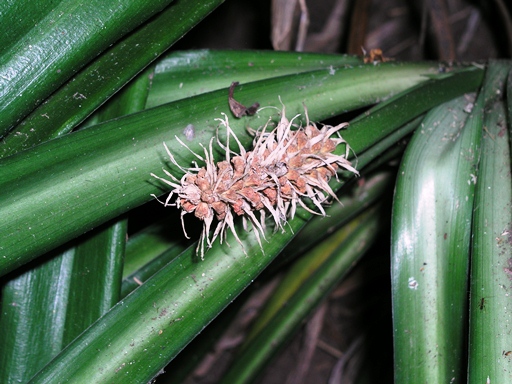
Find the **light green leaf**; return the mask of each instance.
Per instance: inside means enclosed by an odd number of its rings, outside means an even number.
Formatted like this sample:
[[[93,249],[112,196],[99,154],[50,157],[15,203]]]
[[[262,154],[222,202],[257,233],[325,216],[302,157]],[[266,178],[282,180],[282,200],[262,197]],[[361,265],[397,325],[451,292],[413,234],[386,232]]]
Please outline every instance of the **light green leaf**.
[[[420,382],[424,383],[459,382],[464,376],[464,345],[466,328],[468,269],[472,210],[481,132],[481,114],[470,115],[467,111],[473,105],[466,95],[431,110],[415,133],[407,148],[398,176],[394,200],[392,232],[392,270],[393,326],[395,353],[395,382],[400,383]],[[479,102],[476,111],[483,105]]]

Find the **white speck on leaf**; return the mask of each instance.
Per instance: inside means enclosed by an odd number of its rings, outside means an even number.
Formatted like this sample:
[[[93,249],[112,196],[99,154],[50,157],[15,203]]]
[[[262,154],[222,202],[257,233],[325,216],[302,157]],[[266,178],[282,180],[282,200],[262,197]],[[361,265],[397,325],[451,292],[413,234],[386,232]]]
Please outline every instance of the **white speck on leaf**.
[[[463,110],[467,113],[471,113],[473,109],[474,105],[474,104],[470,102],[471,103],[469,103],[465,106]]]
[[[192,141],[195,137],[195,128],[192,124],[188,124],[183,131],[183,133],[188,141]]]
[[[408,286],[410,289],[417,290],[419,285],[415,278],[414,277],[410,277],[408,280]]]

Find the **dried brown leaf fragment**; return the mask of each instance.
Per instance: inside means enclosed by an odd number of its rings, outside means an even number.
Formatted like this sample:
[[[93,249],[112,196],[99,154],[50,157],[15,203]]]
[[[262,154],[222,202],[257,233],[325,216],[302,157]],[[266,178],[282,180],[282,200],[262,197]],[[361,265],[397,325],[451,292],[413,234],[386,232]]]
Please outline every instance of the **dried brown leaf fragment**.
[[[233,113],[235,117],[240,118],[246,115],[250,116],[255,114],[259,106],[259,103],[255,102],[252,106],[246,107],[242,104],[234,99],[234,90],[239,84],[239,82],[232,82],[232,83],[229,89],[228,101],[230,108],[231,112]]]

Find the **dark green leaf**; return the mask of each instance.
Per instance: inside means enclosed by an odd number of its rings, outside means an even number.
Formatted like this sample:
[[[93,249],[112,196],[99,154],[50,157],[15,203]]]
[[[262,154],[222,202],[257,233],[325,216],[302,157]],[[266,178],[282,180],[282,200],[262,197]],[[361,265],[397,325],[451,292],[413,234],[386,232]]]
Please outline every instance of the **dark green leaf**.
[[[130,0],[120,0],[113,4],[98,0],[92,0],[85,2],[74,0],[67,0],[59,3],[41,20],[28,31],[0,57],[0,137],[4,136],[8,131],[82,67],[91,59],[106,49],[112,44],[167,6],[172,0],[159,0],[148,3]]]
[[[117,42],[85,67],[28,116],[24,116],[36,106],[34,101],[17,119],[24,118],[11,134],[5,138],[0,149],[0,157],[11,155],[22,149],[28,148],[52,137],[56,137],[68,132],[74,128],[150,63],[159,56],[220,4],[223,0],[176,1],[132,33]],[[91,58],[81,51],[77,50],[80,60]],[[58,84],[51,83],[47,87],[49,92],[54,92]],[[58,78],[61,83],[67,79],[61,71]],[[157,5],[152,2],[146,7],[154,9]],[[31,98],[23,97],[23,103],[29,102]],[[100,34],[106,33],[99,24]],[[75,73],[80,68],[72,68]],[[36,104],[41,103],[41,98]],[[109,8],[106,4],[103,8]]]
[[[34,378],[34,382],[61,382],[85,380],[103,382],[117,381],[138,383],[148,381],[242,291],[269,264],[312,215],[303,211],[288,223],[287,232],[274,236],[268,233],[263,253],[252,233],[238,232],[249,258],[242,251],[230,232],[224,244],[214,243],[203,261],[195,263],[194,249],[190,248],[119,303],[110,311],[76,340],[59,356]],[[456,90],[444,88],[453,83],[445,79],[433,82],[438,86],[427,86],[428,94],[416,93],[414,97],[424,101],[415,103],[417,110],[410,109],[408,121],[434,103],[450,98]],[[368,136],[378,116],[388,116],[386,109],[397,110],[403,102],[410,102],[408,94],[398,97],[377,115],[372,115],[358,122],[359,130],[346,131],[344,137]],[[481,77],[473,73],[461,80],[463,87],[458,92],[478,85]],[[388,121],[387,130],[388,135],[398,128],[394,119]],[[240,135],[244,128],[234,127]],[[365,149],[357,146],[356,151]]]
[[[491,62],[488,67],[481,94],[485,100],[485,106],[479,114],[484,114],[484,136],[482,142],[482,153],[479,167],[474,216],[471,273],[471,278],[468,383],[504,383],[510,381],[512,377],[510,335],[512,331],[512,316],[510,290],[512,282],[512,190],[510,136],[511,122],[507,118],[503,96],[506,95],[510,104],[512,87],[510,75],[511,66],[509,62]]]

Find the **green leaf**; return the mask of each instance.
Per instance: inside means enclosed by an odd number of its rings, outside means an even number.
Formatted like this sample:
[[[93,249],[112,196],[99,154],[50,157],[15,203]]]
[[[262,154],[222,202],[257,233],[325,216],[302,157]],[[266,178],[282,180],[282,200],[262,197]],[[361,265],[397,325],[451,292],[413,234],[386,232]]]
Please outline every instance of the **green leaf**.
[[[26,382],[65,346],[119,301],[122,267],[127,224],[125,219],[121,219],[115,223],[97,228],[89,233],[86,237],[73,242],[69,249],[58,255],[54,255],[40,266],[29,270],[10,280],[3,288],[3,296],[8,297],[23,297],[22,301],[12,305],[8,302],[3,302],[2,315],[0,319],[0,372],[4,383]],[[114,98],[102,112],[100,119],[107,119],[143,108],[147,97],[148,90],[146,76],[143,75]],[[68,276],[63,285],[60,279],[47,278],[48,276]],[[30,353],[25,350],[29,345]],[[26,332],[34,329],[38,332]],[[34,334],[42,336],[34,338]],[[44,337],[51,334],[51,338]]]
[[[265,271],[265,276],[258,277],[259,281],[266,281],[266,276],[272,276],[275,269],[282,271],[284,254],[289,255],[299,253],[303,256],[303,249],[319,242],[318,233],[325,233],[325,237],[332,235],[338,229],[380,199],[383,194],[393,181],[394,175],[386,171],[379,171],[371,175],[367,176],[364,183],[351,183],[350,188],[345,190],[338,196],[341,204],[336,203],[326,207],[327,217],[315,216],[309,221],[305,227],[291,242],[272,264]],[[162,380],[166,383],[181,383],[191,370],[200,363],[202,357],[212,350],[214,341],[219,342],[219,338],[224,334],[232,317],[232,312],[236,309],[238,310],[247,297],[253,298],[251,288],[259,290],[258,284],[248,288],[199,335],[165,368],[167,375]],[[258,318],[252,323],[250,335],[245,336],[244,345],[248,344],[268,322],[270,318],[286,304],[288,299],[295,291],[292,287],[298,287],[309,277],[324,260],[309,260],[313,267],[303,262],[302,258],[296,263],[303,263],[304,269],[292,267],[294,271],[287,273],[292,284],[282,288],[272,288],[272,294],[262,310],[258,311]],[[243,311],[238,315],[243,317]],[[234,354],[239,357],[239,351]],[[281,281],[280,286],[286,285]],[[312,235],[316,233],[316,240]]]
[[[212,319],[242,290],[249,284],[251,279],[265,267],[287,242],[288,238],[277,238],[265,247],[265,254],[261,251],[252,233],[241,235],[246,251],[252,257],[246,257],[231,234],[226,240],[231,246],[218,246],[211,249],[203,262],[195,263],[195,247],[190,247],[122,301],[77,339],[60,355],[30,382],[36,383],[47,382],[95,382],[102,383],[115,381],[136,383],[149,381]],[[304,224],[300,219],[291,224],[291,232]],[[199,311],[197,306],[198,298],[202,304]]]
[[[89,61],[119,39],[167,6],[172,0],[159,0],[146,3],[130,0],[118,0],[115,5],[99,0],[85,1],[69,0],[61,2],[5,52],[0,58],[0,137],[4,136],[9,130]],[[28,7],[23,12],[29,13],[32,7]]]
[[[12,47],[16,44],[19,38],[27,33],[50,13],[62,0],[51,0],[38,2],[34,2],[30,0],[19,0],[17,1],[5,1],[0,3],[0,36],[2,36],[2,43],[0,46],[0,57]],[[16,22],[11,21],[16,20]]]
[[[119,263],[123,256],[126,223],[121,222],[116,225],[100,232],[95,231],[94,236],[79,245],[59,254],[50,253],[43,263],[11,279],[3,288],[2,314],[0,322],[0,382],[5,383],[26,382],[40,369],[45,365],[73,339],[114,305],[119,299],[121,269]]]
[[[510,106],[512,86],[510,74],[511,64],[506,62],[491,62],[488,68],[482,92],[486,102],[483,109],[485,133],[483,139],[475,202],[471,272],[471,288],[468,383],[507,383],[512,379],[512,350],[510,335],[512,331],[512,313],[510,291],[512,284],[512,191],[510,133],[511,122],[507,118],[503,96],[507,95]]]
[[[334,233],[327,239],[305,255],[302,259],[291,268],[279,286],[277,292],[281,297],[277,299],[281,303],[280,310],[271,317],[260,332],[255,335],[253,340],[244,347],[237,355],[233,365],[222,379],[221,383],[244,383],[251,382],[254,378],[292,335],[296,332],[307,317],[330,292],[372,245],[379,233],[378,229],[381,224],[382,213],[374,207],[368,210]],[[311,274],[305,281],[300,281],[303,274]]]
[[[481,131],[481,116],[482,98],[478,100],[472,116],[465,110],[473,104],[464,96],[443,104],[429,112],[409,143],[400,168],[394,198],[392,228],[392,272],[393,326],[395,349],[395,379],[396,383],[427,382],[438,383],[464,380],[464,346],[466,325],[468,272],[472,209]]]
[[[121,297],[124,297],[175,258],[187,248],[191,245],[192,241],[185,239],[181,231],[169,231],[169,228],[175,227],[177,220],[166,220],[153,225],[143,232],[138,234],[128,242],[127,247],[125,267],[123,271],[123,278],[121,290]]]
[[[28,265],[32,268],[19,276],[15,276],[2,288],[2,302],[0,322],[0,339],[2,348],[0,348],[0,383],[25,383],[39,370],[61,351],[63,344],[68,294],[72,277],[70,273],[75,253],[71,250],[61,255],[54,253],[50,253],[42,260],[40,265]]]
[[[176,214],[154,223],[135,234],[130,237],[126,245],[126,249],[123,273],[123,279],[127,279],[131,275],[138,272],[144,266],[148,263],[154,260],[163,253],[171,249],[177,249],[175,255],[179,254],[190,245],[190,241],[185,238],[182,232],[171,232],[167,229],[177,223],[178,210]]]
[[[202,152],[201,143],[207,144],[218,129],[215,117],[221,117],[221,112],[227,112],[227,90],[221,90],[168,104],[66,135],[0,161],[0,216],[13,218],[0,223],[1,244],[0,249],[0,270],[2,274],[149,200],[151,194],[161,193],[158,183],[148,175],[159,170],[167,155],[161,143],[165,140],[180,164],[188,165],[193,157],[172,136],[177,135],[183,136],[183,129],[190,124],[197,128],[194,140],[188,143],[190,149],[198,153]],[[288,76],[247,84],[237,96],[241,102],[258,100],[263,106],[279,104],[278,95],[286,105],[288,114],[293,115],[302,110],[304,102],[308,107],[310,119],[319,120],[352,108],[360,107],[422,80],[421,74],[429,70],[424,64],[365,66],[337,71],[334,75],[324,70]],[[257,127],[264,125],[270,116],[276,116],[275,109],[267,108],[251,119],[231,120],[232,127],[245,145],[251,140],[245,129],[245,123]],[[465,82],[463,91],[474,86],[469,79],[478,79],[474,70],[459,79]]]
[[[128,82],[145,67],[159,56],[220,4],[224,0],[209,0],[207,1],[182,1],[174,2],[139,28],[117,42],[85,67],[18,124],[11,134],[5,137],[0,148],[0,157],[11,155],[22,149],[26,149],[43,141],[68,133]]]
[[[336,203],[326,208],[326,217],[318,216],[312,218],[297,236],[296,240],[281,253],[279,261],[283,260],[284,255],[289,257],[300,255],[300,259],[294,263],[273,293],[258,316],[245,339],[243,349],[249,345],[253,339],[258,338],[269,321],[282,308],[287,307],[288,301],[299,288],[325,261],[339,246],[341,242],[346,240],[345,236],[351,233],[354,229],[354,225],[360,225],[361,218],[357,219],[349,226],[348,222],[378,202],[391,185],[393,175],[389,172],[379,172],[373,175],[368,175],[363,171],[366,176],[363,185],[351,184],[350,189],[345,188],[339,198],[340,204]],[[305,250],[310,250],[307,256],[303,255]],[[337,231],[337,235],[332,234]],[[317,246],[312,250],[313,246]]]
[[[249,82],[314,70],[325,69],[336,71],[338,67],[362,65],[362,59],[355,56],[327,54],[266,51],[222,51],[201,50],[174,52],[160,61],[155,69],[152,88],[147,104],[147,108],[156,106],[183,98],[224,88],[237,81],[243,84]]]
[[[248,285],[259,274],[302,227],[312,214],[301,211],[289,223],[289,230],[276,236],[267,235],[268,243],[264,243],[264,253],[260,248],[252,233],[239,232],[245,251],[252,256],[247,258],[229,232],[226,244],[215,242],[203,261],[195,263],[194,251],[190,248],[152,277],[118,304],[109,312],[94,324],[34,378],[33,382],[96,381],[100,382],[119,381],[143,382],[149,380],[162,368]],[[346,131],[344,137],[370,136],[373,127],[377,127],[377,135],[390,134],[398,128],[397,120],[392,118],[386,122],[382,118],[391,116],[387,110],[398,111],[402,104],[413,103],[417,108],[408,110],[409,117],[401,116],[408,121],[434,103],[450,98],[455,94],[479,85],[481,73],[470,72],[457,79],[462,86],[455,90],[451,81],[444,79],[425,86],[427,93],[414,93],[412,102],[408,94],[403,94],[391,101],[375,115],[371,113],[366,119],[361,119],[358,124],[359,130]],[[372,126],[376,122],[387,125],[383,131],[380,125]],[[278,80],[274,80],[267,88],[272,89]],[[357,146],[355,151],[364,150],[363,146]],[[237,132],[243,132],[243,128],[236,126]],[[254,99],[249,91],[249,99]],[[199,311],[197,302],[201,303]]]

